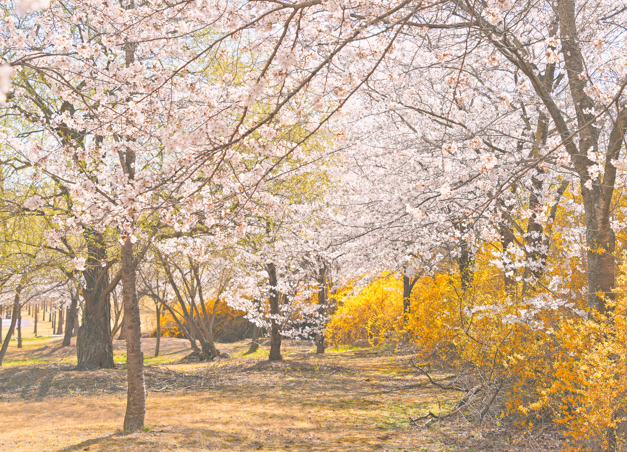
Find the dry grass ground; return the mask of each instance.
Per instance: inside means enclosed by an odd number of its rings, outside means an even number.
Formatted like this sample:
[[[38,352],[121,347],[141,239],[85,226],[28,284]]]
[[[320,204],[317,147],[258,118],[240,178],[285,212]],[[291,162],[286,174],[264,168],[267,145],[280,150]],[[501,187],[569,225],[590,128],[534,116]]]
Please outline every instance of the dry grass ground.
[[[148,407],[145,432],[129,435],[120,435],[125,403],[125,375],[122,343],[116,343],[118,369],[94,372],[74,372],[71,360],[74,348],[61,348],[59,338],[28,341],[19,352],[12,343],[7,359],[8,366],[0,369],[0,451],[255,451],[505,451],[560,450],[554,434],[528,436],[518,431],[507,431],[492,425],[471,425],[458,418],[429,427],[410,425],[409,418],[449,409],[455,395],[435,389],[406,365],[406,357],[394,354],[392,349],[333,350],[321,357],[311,353],[309,344],[294,344],[286,346],[285,361],[269,364],[266,350],[245,356],[247,344],[224,344],[220,347],[234,358],[211,363],[179,363],[189,350],[185,341],[167,338],[162,343],[163,357],[147,359]],[[144,345],[147,357],[152,353],[155,339],[146,339]]]

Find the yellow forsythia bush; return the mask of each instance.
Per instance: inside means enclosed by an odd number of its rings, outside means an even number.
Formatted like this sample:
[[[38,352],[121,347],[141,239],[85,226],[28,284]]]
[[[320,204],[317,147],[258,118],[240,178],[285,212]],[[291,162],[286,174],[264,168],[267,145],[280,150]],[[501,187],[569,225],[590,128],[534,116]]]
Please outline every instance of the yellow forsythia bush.
[[[338,294],[339,306],[327,329],[327,338],[333,344],[350,343],[364,337],[372,342],[395,335],[416,345],[418,356],[423,359],[439,358],[454,366],[472,368],[485,379],[503,382],[502,414],[517,414],[525,426],[532,426],[538,419],[551,420],[562,425],[569,439],[564,448],[571,451],[606,450],[627,451],[627,297],[621,296],[609,303],[609,314],[585,314],[585,298],[568,305],[533,311],[533,301],[552,295],[541,288],[529,289],[525,297],[519,296],[521,284],[514,293],[505,291],[502,272],[488,265],[476,265],[472,286],[462,292],[459,274],[444,272],[418,280],[412,292],[410,314],[404,317],[402,299],[402,280],[392,275],[385,275],[358,292],[349,287]],[[623,265],[616,293],[627,293],[627,265]]]
[[[346,287],[338,292],[334,297],[338,302],[337,309],[327,327],[325,334],[327,341],[333,345],[344,344],[351,344],[359,339],[368,339],[372,344],[383,340],[386,335],[397,330],[396,324],[402,319],[403,305],[402,297],[403,285],[402,281],[390,274],[385,274],[361,290],[357,290],[352,286]]]

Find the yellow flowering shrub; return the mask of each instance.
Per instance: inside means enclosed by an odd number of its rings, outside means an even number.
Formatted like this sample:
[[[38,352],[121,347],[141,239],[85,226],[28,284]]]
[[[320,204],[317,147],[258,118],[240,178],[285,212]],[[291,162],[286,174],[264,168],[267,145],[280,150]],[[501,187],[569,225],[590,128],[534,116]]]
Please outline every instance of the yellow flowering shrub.
[[[378,278],[361,290],[356,289],[351,285],[340,290],[334,297],[338,302],[337,308],[327,327],[325,334],[327,341],[332,345],[345,344],[351,344],[359,339],[367,339],[372,343],[377,343],[385,338],[386,334],[396,331],[398,322],[402,321],[403,305],[402,295],[403,283],[395,275],[385,274]]]
[[[472,286],[462,292],[458,272],[443,272],[419,279],[413,289],[409,315],[403,316],[402,279],[392,275],[384,275],[357,293],[351,286],[338,294],[339,306],[327,329],[327,336],[332,344],[351,343],[357,339],[366,338],[372,342],[392,337],[415,344],[420,359],[439,358],[454,366],[472,368],[483,381],[498,382],[503,391],[498,408],[502,415],[515,414],[528,428],[540,419],[555,421],[563,427],[570,441],[563,447],[571,451],[603,450],[626,451],[627,408],[627,297],[621,296],[609,303],[609,314],[589,316],[583,309],[586,300],[562,300],[542,288],[527,288],[526,297],[519,296],[522,284],[514,292],[505,290],[502,271],[488,265],[478,255]],[[618,279],[617,293],[627,293],[627,264]]]

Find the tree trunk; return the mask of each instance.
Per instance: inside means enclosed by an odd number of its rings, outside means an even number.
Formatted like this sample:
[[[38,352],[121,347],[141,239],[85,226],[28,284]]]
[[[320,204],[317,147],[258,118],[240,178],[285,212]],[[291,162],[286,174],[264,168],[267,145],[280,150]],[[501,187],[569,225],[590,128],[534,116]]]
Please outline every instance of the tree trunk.
[[[3,360],[7,351],[9,343],[14,332],[16,324],[19,320],[19,312],[21,308],[19,303],[20,295],[23,285],[21,282],[16,289],[13,305],[13,310],[11,318],[11,323],[7,332],[7,334],[0,350],[0,366],[2,366]]]
[[[52,325],[52,334],[54,335],[56,331],[56,312],[54,313],[51,312],[52,321],[51,319]]]
[[[460,255],[458,261],[458,265],[460,273],[461,281],[461,288],[464,293],[468,290],[474,278],[473,263],[473,254],[468,245],[468,243],[464,238],[460,242]]]
[[[112,342],[110,327],[110,306],[109,295],[106,291],[109,284],[108,269],[101,267],[101,262],[106,260],[106,243],[103,235],[94,231],[86,231],[85,235],[88,243],[87,249],[88,253],[87,268],[83,273],[85,284],[82,294],[84,301],[82,326],[78,329],[77,343],[78,369],[114,368]]]
[[[327,268],[324,264],[320,270],[319,279],[318,304],[318,312],[322,325],[320,325],[320,330],[316,336],[316,354],[324,354],[325,350],[324,331],[326,322],[327,300],[327,280],[326,276],[327,272]]]
[[[123,316],[120,328],[120,332],[118,336],[117,340],[126,340],[127,335],[125,317],[124,318]]]
[[[562,49],[571,95],[574,102],[577,118],[579,145],[578,150],[571,138],[565,144],[579,176],[586,220],[586,232],[588,267],[588,300],[590,307],[602,313],[606,311],[606,299],[614,299],[615,262],[614,258],[615,236],[610,227],[611,201],[615,186],[616,168],[611,162],[618,158],[623,144],[623,135],[627,119],[624,107],[616,120],[610,135],[606,157],[604,177],[592,180],[587,169],[594,163],[588,158],[588,152],[599,150],[599,130],[594,116],[595,102],[586,92],[587,76],[583,57],[579,44],[580,39],[576,25],[576,9],[574,0],[558,0],[558,11]],[[568,132],[567,127],[563,126],[560,132],[565,137]],[[586,183],[591,183],[590,188],[586,187]]]
[[[124,311],[124,320],[126,327],[127,365],[127,379],[128,387],[126,412],[124,422],[124,431],[129,432],[134,432],[142,429],[144,425],[146,393],[143,364],[143,355],[141,341],[141,323],[136,284],[136,267],[133,254],[133,244],[128,236],[122,245],[121,256],[121,266],[123,290],[122,291]]]
[[[76,323],[76,306],[78,303],[77,297],[72,296],[69,307],[65,316],[65,334],[63,337],[63,343],[60,345],[63,347],[68,347],[72,342],[72,336]]]
[[[34,336],[37,337],[38,335],[37,329],[38,323],[38,306],[36,306],[32,309],[34,309]]]
[[[197,312],[197,317],[201,323],[202,328],[205,332],[207,339],[207,341],[211,355],[211,359],[214,359],[221,354],[215,345],[213,329],[215,321],[216,312],[220,299],[223,287],[221,285],[213,305],[213,308],[211,314],[207,312],[205,299],[203,293],[202,283],[199,270],[198,265],[191,265],[192,270],[196,281],[199,301],[202,311],[202,317],[195,304],[194,306]],[[189,263],[192,264],[191,258]],[[203,318],[205,321],[201,322]]]
[[[57,330],[56,334],[59,335],[63,334],[64,314],[64,310],[62,307],[58,312]]]
[[[411,283],[410,279],[407,275],[403,274],[403,312],[405,316],[405,323],[407,320],[407,315],[409,314],[410,310]]]
[[[281,340],[280,325],[278,319],[279,314],[280,316],[279,296],[277,285],[277,277],[275,264],[271,263],[267,265],[267,271],[269,278],[270,293],[269,294],[271,325],[270,337],[271,347],[269,357],[270,361],[282,360],[281,349]]]
[[[154,356],[157,357],[159,356],[160,341],[161,335],[161,309],[158,303],[157,303],[155,307],[156,307],[156,318],[157,322],[156,333],[156,338],[155,351]]]
[[[259,341],[260,331],[259,327],[255,324],[253,324],[253,331],[252,340],[249,348],[246,354],[250,354],[254,353],[258,350],[259,346]]]
[[[505,290],[508,294],[515,294],[516,290],[516,284],[513,273],[515,270],[511,263],[512,262],[504,262],[503,269],[503,274]],[[506,221],[502,221],[499,226],[502,246],[504,256],[509,255],[508,248],[510,244],[514,242],[514,238],[513,234],[505,222]]]
[[[63,339],[62,346],[70,346],[72,337],[74,333],[76,327],[77,307],[78,299],[74,296],[72,296],[70,306],[66,315],[66,320],[64,340]]]
[[[21,319],[22,321],[21,312],[22,306],[18,304],[18,314],[17,323],[18,321],[17,328],[17,348],[22,348],[23,344],[22,343],[22,336]]]
[[[202,333],[201,328],[206,328],[202,324],[200,328],[194,319],[194,309],[193,298],[191,304],[189,311],[186,305],[182,294],[175,280],[169,265],[160,255],[159,257],[171,287],[175,291],[176,298],[179,303],[187,328],[183,328],[183,322],[179,322],[183,332],[190,341],[194,350],[200,353],[202,360],[210,360],[217,356],[217,351],[213,345],[208,342]],[[201,346],[200,351],[195,343],[197,338]],[[173,314],[176,321],[177,317]],[[173,313],[173,309],[169,311]]]

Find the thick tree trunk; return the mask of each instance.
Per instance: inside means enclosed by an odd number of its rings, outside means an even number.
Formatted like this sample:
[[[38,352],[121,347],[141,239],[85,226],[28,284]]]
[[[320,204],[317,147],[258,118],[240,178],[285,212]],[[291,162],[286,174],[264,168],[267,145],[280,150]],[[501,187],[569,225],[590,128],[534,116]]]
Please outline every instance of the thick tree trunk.
[[[271,263],[267,265],[267,271],[269,278],[270,293],[269,294],[271,324],[270,337],[271,347],[269,357],[269,361],[275,361],[282,360],[281,349],[281,340],[280,325],[278,321],[278,316],[280,315],[279,296],[277,285],[277,277],[275,264]]]
[[[122,245],[121,256],[121,266],[123,290],[122,289],[124,312],[124,319],[126,327],[127,362],[127,379],[128,387],[126,412],[124,422],[124,431],[129,432],[139,431],[144,427],[146,395],[143,362],[143,355],[141,341],[141,320],[136,285],[136,265],[134,261],[133,246],[131,239],[127,237]]]
[[[56,331],[56,320],[57,316],[56,315],[56,311],[55,313],[51,313],[52,320],[51,321],[52,325],[51,323],[52,334],[54,335]]]
[[[66,320],[64,340],[63,339],[62,346],[70,346],[76,325],[77,309],[77,305],[78,301],[76,297],[72,296],[70,306],[66,315]]]
[[[24,281],[22,280],[16,289],[13,305],[13,309],[11,317],[11,323],[8,330],[5,338],[0,349],[0,365],[1,367],[12,336],[16,327],[16,324],[19,320],[19,313],[21,308],[19,300]]]
[[[110,326],[110,305],[109,294],[105,293],[109,284],[108,269],[101,266],[101,262],[106,260],[106,243],[103,235],[93,231],[85,233],[88,244],[88,253],[87,268],[83,273],[85,281],[85,286],[82,292],[84,303],[82,324],[78,330],[77,343],[78,369],[114,368],[112,341]]]
[[[594,116],[595,102],[586,92],[587,76],[583,57],[579,44],[580,39],[576,25],[576,8],[574,0],[558,0],[558,7],[562,51],[568,76],[569,86],[577,115],[579,149],[570,138],[565,142],[580,180],[586,220],[586,232],[588,268],[588,301],[591,308],[603,313],[607,309],[605,300],[614,298],[615,264],[614,256],[615,244],[615,236],[610,227],[611,201],[615,185],[616,169],[611,162],[618,158],[623,144],[623,135],[627,120],[625,109],[619,114],[611,132],[606,157],[604,176],[592,181],[587,168],[594,164],[588,157],[589,151],[599,151],[599,130]],[[566,135],[567,131],[563,126],[562,135]]]

